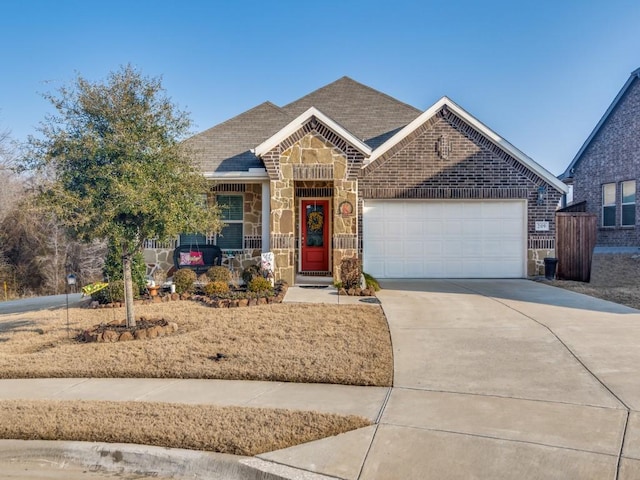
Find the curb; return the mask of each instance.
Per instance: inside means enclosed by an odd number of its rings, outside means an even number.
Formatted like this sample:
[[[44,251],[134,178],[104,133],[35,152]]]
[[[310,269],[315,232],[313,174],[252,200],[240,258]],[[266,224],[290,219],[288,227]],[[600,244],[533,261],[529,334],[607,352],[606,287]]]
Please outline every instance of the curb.
[[[330,478],[325,476],[253,458],[218,453],[140,445],[65,441],[29,440],[0,440],[0,464],[13,462],[47,464],[51,471],[63,471],[78,465],[96,472],[104,472],[153,476],[161,478],[216,480],[322,480]]]

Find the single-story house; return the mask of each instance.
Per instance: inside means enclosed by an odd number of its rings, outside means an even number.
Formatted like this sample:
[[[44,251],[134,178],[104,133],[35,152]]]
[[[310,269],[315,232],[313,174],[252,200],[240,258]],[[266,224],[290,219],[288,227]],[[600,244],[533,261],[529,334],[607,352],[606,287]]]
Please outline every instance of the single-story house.
[[[573,203],[582,206],[583,211],[594,213],[597,217],[598,230],[596,242],[598,246],[619,247],[640,247],[640,229],[637,196],[638,182],[640,178],[640,68],[632,73],[565,171],[560,177],[565,183],[573,186]]]
[[[543,272],[543,258],[554,254],[556,208],[567,188],[561,181],[445,96],[424,112],[349,78],[344,77],[282,107],[266,102],[186,140],[203,174],[212,182],[210,197],[222,206],[226,225],[221,235],[200,238],[200,242],[217,243],[239,268],[259,258],[261,251],[275,253],[275,277],[293,284],[307,276],[324,276],[339,279],[339,264],[344,257],[360,256],[364,271],[378,278],[519,278]]]

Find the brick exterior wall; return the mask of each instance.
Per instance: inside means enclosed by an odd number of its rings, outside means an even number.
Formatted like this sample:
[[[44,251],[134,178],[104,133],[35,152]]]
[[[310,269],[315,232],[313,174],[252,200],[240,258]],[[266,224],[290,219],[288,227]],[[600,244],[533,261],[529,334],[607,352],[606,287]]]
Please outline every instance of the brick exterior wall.
[[[583,153],[576,165],[573,174],[574,202],[586,201],[586,208],[588,212],[597,214],[597,244],[604,246],[640,246],[640,209],[638,205],[638,184],[640,180],[640,79],[636,78],[625,93]],[[621,181],[636,180],[636,227],[621,227]],[[616,227],[602,227],[602,185],[606,183],[616,183]]]
[[[553,252],[555,232],[555,211],[562,194],[540,177],[482,136],[473,128],[445,109],[419,128],[398,145],[363,169],[359,181],[360,198],[369,199],[527,199],[529,264],[528,271],[529,275],[538,274],[541,266],[537,256],[532,254],[531,250],[543,249],[547,252]],[[549,221],[549,232],[535,232],[535,221]],[[445,159],[438,153],[438,144],[444,141],[450,149]],[[537,201],[541,186],[545,190],[542,204]],[[363,232],[360,227],[360,246]]]

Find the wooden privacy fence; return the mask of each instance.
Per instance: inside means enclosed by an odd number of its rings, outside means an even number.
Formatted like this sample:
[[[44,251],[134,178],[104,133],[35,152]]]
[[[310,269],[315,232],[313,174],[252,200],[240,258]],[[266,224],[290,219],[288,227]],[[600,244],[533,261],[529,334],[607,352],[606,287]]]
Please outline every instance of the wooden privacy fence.
[[[597,222],[595,214],[574,212],[557,212],[556,217],[556,255],[558,262],[556,275],[558,279],[590,282],[590,277],[593,251],[596,243]]]

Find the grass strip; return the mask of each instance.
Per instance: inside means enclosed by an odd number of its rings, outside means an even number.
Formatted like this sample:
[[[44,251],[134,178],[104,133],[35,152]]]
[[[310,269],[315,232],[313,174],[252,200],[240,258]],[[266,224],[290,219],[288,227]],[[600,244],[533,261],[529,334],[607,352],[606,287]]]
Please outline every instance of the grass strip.
[[[0,438],[28,440],[59,440],[140,444],[217,452],[238,455],[251,456],[316,440],[370,425],[370,420],[361,417],[293,410],[238,407],[226,407],[148,402],[68,401],[40,401],[9,400],[0,402]]]

